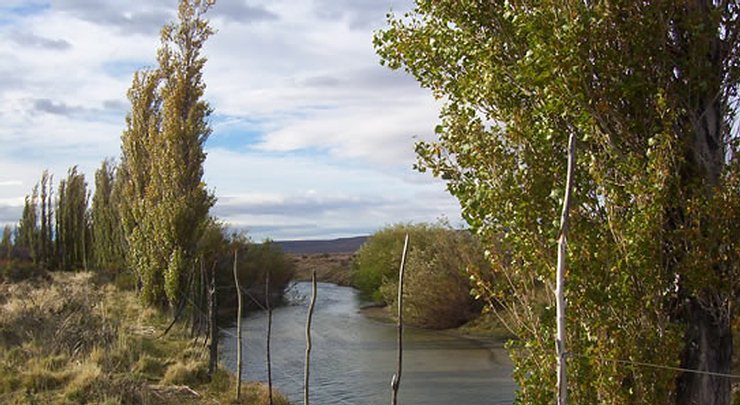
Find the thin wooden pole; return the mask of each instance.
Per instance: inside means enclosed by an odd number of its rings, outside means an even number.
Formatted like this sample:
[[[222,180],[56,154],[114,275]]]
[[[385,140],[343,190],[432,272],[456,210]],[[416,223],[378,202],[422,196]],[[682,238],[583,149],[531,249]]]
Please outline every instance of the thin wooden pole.
[[[265,301],[267,312],[267,322],[266,345],[266,359],[267,367],[268,387],[269,405],[273,405],[272,381],[271,364],[271,347],[270,343],[271,339],[272,317],[272,310],[270,300],[270,272],[268,267],[266,271],[265,294]]]
[[[566,324],[565,313],[564,283],[567,249],[567,238],[569,219],[569,213],[571,201],[571,194],[573,186],[575,159],[575,134],[571,133],[569,137],[567,172],[566,187],[561,216],[560,232],[558,246],[558,256],[555,293],[556,297],[556,312],[557,328],[556,345],[558,372],[557,377],[557,405],[567,405],[566,351],[565,341],[566,337],[566,332],[565,328]]]
[[[309,405],[309,383],[310,361],[310,354],[312,346],[311,341],[311,332],[310,334],[312,318],[316,300],[317,290],[316,271],[312,270],[312,294],[307,316],[306,331],[305,330],[306,338],[305,365],[304,374],[304,405]]]
[[[398,392],[400,385],[402,370],[403,348],[403,291],[404,273],[409,240],[409,236],[407,232],[404,241],[404,245],[399,272],[397,305],[398,309],[397,340],[397,350],[398,354],[397,361],[397,372],[392,376],[391,387],[392,391],[391,404],[396,405]]]
[[[234,250],[233,272],[237,298],[237,317],[236,321],[237,327],[237,374],[236,391],[235,396],[237,401],[239,401],[241,388],[242,374],[242,332],[241,328],[242,306],[242,296],[238,278],[238,271],[237,267],[238,259],[238,250],[236,247]]]
[[[218,347],[218,329],[216,316],[217,308],[216,283],[215,270],[216,264],[215,261],[210,271],[210,288],[208,294],[209,316],[209,362],[208,375],[210,381],[217,367]]]

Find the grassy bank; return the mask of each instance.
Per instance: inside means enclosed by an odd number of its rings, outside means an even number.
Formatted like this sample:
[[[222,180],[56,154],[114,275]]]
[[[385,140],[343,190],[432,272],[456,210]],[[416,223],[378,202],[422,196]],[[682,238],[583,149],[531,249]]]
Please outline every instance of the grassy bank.
[[[191,340],[185,329],[176,326],[165,336],[160,336],[170,319],[158,311],[142,307],[133,292],[117,290],[112,284],[96,282],[91,273],[51,273],[49,277],[42,277],[15,283],[0,283],[0,404],[195,404],[234,403],[235,377],[220,368],[209,382],[207,374],[207,353],[202,341]],[[244,384],[240,403],[267,404],[267,388],[257,384]],[[278,394],[276,404],[288,404],[287,400]]]
[[[440,330],[440,332],[453,334],[466,337],[478,339],[492,340],[503,343],[514,337],[498,317],[490,313],[485,313],[458,327],[449,329]],[[396,323],[395,313],[391,313],[391,306],[381,306],[374,305],[361,308],[361,313],[365,316],[378,322],[391,323]]]

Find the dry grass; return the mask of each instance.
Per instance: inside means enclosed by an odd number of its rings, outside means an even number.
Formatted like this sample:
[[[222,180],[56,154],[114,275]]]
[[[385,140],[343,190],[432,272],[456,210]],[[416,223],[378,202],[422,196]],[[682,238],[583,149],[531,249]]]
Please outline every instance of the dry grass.
[[[221,369],[210,383],[206,374],[206,353],[204,347],[191,341],[184,328],[176,327],[165,337],[158,336],[170,319],[158,311],[142,307],[133,292],[119,290],[111,284],[96,284],[90,273],[54,273],[45,281],[26,281],[13,284],[0,283],[0,404],[78,404],[82,403],[105,404],[214,404],[229,403],[233,396],[235,381],[233,376]],[[244,397],[252,404],[262,404],[259,385],[246,384]]]
[[[296,267],[296,273],[295,280],[309,281],[313,270],[317,271],[317,281],[334,283],[338,285],[347,286],[351,285],[351,265],[354,255],[350,253],[321,253],[323,254],[301,255],[291,255],[292,259]]]

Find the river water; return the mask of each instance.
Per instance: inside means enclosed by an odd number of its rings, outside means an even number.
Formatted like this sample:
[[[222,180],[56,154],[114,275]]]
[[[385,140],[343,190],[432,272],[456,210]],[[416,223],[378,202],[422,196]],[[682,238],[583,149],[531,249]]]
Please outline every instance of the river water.
[[[396,366],[396,326],[369,319],[358,311],[362,303],[355,289],[319,282],[316,306],[313,318],[310,387],[310,403],[319,405],[334,404],[370,405],[390,403],[390,381]],[[409,328],[405,328],[403,370],[398,403],[416,405],[512,404],[516,386],[511,376],[512,366],[506,352],[499,345],[453,336],[445,333]],[[298,404],[303,402],[303,378],[305,347],[305,324],[311,283],[299,282],[288,293],[289,305],[274,309],[271,347],[273,386],[288,396],[292,403]],[[243,379],[266,381],[265,347],[266,331],[266,313],[254,312],[242,319],[244,365]],[[230,370],[235,370],[236,346],[235,340],[236,328],[229,328],[221,336],[221,360]]]

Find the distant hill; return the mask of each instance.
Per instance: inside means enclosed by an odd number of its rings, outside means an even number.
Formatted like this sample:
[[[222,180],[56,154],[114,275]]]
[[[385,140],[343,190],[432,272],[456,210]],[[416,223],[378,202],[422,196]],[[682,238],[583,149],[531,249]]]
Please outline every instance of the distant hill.
[[[327,240],[301,240],[275,241],[274,243],[280,246],[286,254],[310,254],[333,253],[355,253],[363,243],[367,240],[368,236],[357,236],[359,237],[342,238]]]

